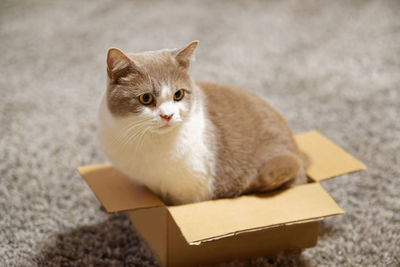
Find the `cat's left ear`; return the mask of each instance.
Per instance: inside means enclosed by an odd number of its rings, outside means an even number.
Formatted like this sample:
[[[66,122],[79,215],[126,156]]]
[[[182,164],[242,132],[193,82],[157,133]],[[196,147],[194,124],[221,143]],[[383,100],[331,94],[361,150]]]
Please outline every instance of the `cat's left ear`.
[[[190,64],[190,61],[194,52],[194,51],[199,43],[199,42],[200,41],[197,40],[193,41],[188,45],[184,48],[178,50],[173,53],[174,56],[176,60],[180,66],[186,69],[189,68]]]
[[[108,76],[111,80],[116,81],[120,78],[125,76],[134,69],[134,65],[133,61],[120,50],[115,48],[111,48],[108,50],[107,59],[107,72]]]

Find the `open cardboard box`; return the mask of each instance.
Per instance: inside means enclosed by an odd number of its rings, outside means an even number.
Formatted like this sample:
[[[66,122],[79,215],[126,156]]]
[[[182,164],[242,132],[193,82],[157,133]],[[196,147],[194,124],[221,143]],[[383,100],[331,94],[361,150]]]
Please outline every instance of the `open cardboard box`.
[[[78,170],[108,213],[128,212],[134,226],[158,256],[160,263],[165,266],[194,266],[200,264],[208,264],[235,259],[243,259],[274,254],[284,250],[301,249],[317,245],[319,221],[326,217],[343,214],[342,210],[322,187],[319,181],[360,170],[366,166],[315,130],[295,136],[301,150],[311,158],[312,163],[307,171],[310,183],[264,194],[247,195],[231,199],[221,199],[176,206],[166,206],[159,198],[144,187],[134,183],[127,177],[116,170],[110,165],[99,165],[79,167]]]

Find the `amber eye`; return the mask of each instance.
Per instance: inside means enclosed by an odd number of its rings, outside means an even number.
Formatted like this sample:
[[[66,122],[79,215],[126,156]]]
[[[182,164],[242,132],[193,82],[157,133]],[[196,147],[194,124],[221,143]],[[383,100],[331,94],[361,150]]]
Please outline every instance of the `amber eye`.
[[[147,93],[140,95],[139,98],[140,103],[144,105],[148,105],[152,103],[153,101],[153,97],[151,93]]]
[[[180,101],[184,96],[184,89],[179,89],[179,90],[175,92],[174,96],[174,100],[176,101]]]

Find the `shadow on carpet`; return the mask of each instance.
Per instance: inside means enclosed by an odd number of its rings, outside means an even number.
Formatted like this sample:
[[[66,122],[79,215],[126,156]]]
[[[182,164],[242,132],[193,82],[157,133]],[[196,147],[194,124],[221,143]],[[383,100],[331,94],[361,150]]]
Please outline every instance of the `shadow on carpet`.
[[[54,243],[48,245],[42,249],[41,253],[35,261],[41,266],[51,265],[52,266],[159,266],[153,254],[142,244],[142,240],[135,231],[126,213],[117,215],[110,215],[106,221],[94,225],[81,227],[66,233],[58,234]]]

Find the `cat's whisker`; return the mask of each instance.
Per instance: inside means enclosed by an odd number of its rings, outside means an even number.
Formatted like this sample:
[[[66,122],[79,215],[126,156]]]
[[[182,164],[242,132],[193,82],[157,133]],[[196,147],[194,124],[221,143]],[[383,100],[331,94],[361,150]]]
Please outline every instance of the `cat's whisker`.
[[[125,127],[123,128],[123,132],[126,132],[130,131],[136,127],[140,126],[145,122],[151,120],[151,118],[145,118],[147,119],[143,119],[141,120],[135,121],[131,123]]]
[[[136,139],[135,140],[134,144],[135,146],[135,148],[133,149],[138,150],[139,146],[138,148],[138,144],[140,141],[141,137],[143,134],[143,130],[139,132],[135,135],[131,137],[128,141],[129,144],[132,140]]]
[[[133,129],[137,127],[138,125],[138,123],[136,122],[134,122],[122,128],[121,133],[116,136],[113,138],[113,142],[117,144],[118,144],[123,141],[121,140],[124,139],[125,139],[127,134],[128,133]]]
[[[134,139],[136,138],[137,139],[141,138],[147,131],[150,127],[145,124],[140,124],[142,125],[137,125],[134,128],[135,131],[131,133],[129,133],[124,136],[124,140],[120,143],[122,143],[121,145],[123,152],[127,148],[129,143]]]
[[[138,128],[138,125],[131,125],[130,130],[130,131],[121,131],[121,134],[117,135],[114,139],[113,137],[113,143],[118,147],[126,148],[125,147],[125,146],[130,138],[131,135],[135,135],[137,132],[137,131],[135,128]],[[125,151],[125,149],[122,149],[122,151]],[[135,130],[134,129],[136,130],[134,131],[131,130]]]
[[[137,120],[136,120],[129,124],[127,127],[128,128],[133,125],[136,125],[142,123],[146,121],[152,120],[152,118],[143,118],[145,119]]]
[[[120,145],[123,151],[125,150],[130,142],[139,135],[141,131],[139,130],[141,129],[138,129],[132,133],[125,135],[123,140],[121,140],[121,144]]]
[[[151,129],[151,127],[147,126],[148,127],[144,127],[141,132],[138,136],[137,138],[138,140],[137,145],[137,149],[141,148],[144,142],[144,136],[147,134],[149,129]]]
[[[123,144],[121,145],[123,150],[124,150],[131,141],[135,139],[138,141],[135,142],[135,149],[137,149],[137,145],[139,140],[142,139],[142,138],[147,131],[147,130],[151,128],[146,124],[141,124],[137,125],[134,126],[136,127],[131,128],[135,130],[126,134],[124,136]]]
[[[146,124],[144,122],[151,120],[148,118],[144,119],[138,121],[135,121],[131,123],[122,129],[120,137],[124,137],[128,134],[129,134],[134,130],[136,130],[136,128],[141,127]]]
[[[137,149],[140,149],[142,146],[144,142],[144,137],[148,132],[149,129],[151,129],[151,127],[147,127],[147,128],[143,130],[143,133],[139,136],[138,140],[139,138],[139,142],[137,143],[138,145],[137,144]]]

